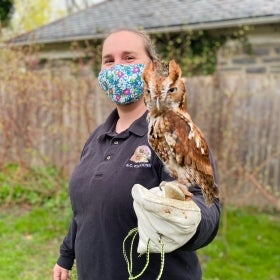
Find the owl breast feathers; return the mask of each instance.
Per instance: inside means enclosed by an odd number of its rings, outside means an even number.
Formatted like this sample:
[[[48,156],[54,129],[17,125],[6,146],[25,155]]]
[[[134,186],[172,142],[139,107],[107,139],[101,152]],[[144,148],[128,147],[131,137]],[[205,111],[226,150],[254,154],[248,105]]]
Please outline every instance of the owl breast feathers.
[[[187,190],[188,187],[196,185],[200,187],[204,196],[206,203],[210,206],[218,195],[218,188],[214,181],[213,169],[211,165],[209,154],[209,148],[203,134],[197,126],[196,126],[187,112],[187,108],[185,84],[181,77],[181,70],[178,64],[172,59],[167,67],[158,62],[150,62],[146,67],[143,73],[144,87],[144,100],[149,112],[147,118],[149,130],[148,135],[149,144],[164,163],[171,176],[177,181],[179,187]],[[193,195],[187,191],[187,196],[191,197]]]

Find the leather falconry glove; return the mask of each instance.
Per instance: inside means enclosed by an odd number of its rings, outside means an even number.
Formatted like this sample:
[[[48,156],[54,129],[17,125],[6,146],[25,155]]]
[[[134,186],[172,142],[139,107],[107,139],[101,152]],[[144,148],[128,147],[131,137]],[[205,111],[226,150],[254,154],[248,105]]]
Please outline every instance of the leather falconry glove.
[[[193,200],[185,200],[185,196],[178,186],[176,185],[176,181],[173,182],[162,182],[159,187],[152,188],[150,190],[139,184],[135,184],[132,189],[132,194],[134,201],[133,206],[138,219],[138,223],[139,241],[137,251],[140,254],[146,253],[148,240],[150,240],[150,252],[157,253],[161,253],[161,244],[164,243],[164,251],[167,253],[175,250],[187,243],[196,232],[198,226],[201,220],[201,210]]]

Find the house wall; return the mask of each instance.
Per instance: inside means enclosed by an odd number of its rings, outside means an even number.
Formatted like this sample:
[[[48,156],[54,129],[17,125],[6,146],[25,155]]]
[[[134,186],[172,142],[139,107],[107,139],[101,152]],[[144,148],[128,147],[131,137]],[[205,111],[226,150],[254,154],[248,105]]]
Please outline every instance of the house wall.
[[[235,32],[245,32],[240,34],[240,38],[245,35],[248,39],[248,43],[245,49],[239,40],[228,41],[225,46],[220,49],[218,55],[217,72],[249,73],[254,73],[258,74],[267,73],[280,73],[280,23],[276,24],[251,26],[244,26],[238,30],[236,28],[212,29],[213,35],[219,36],[219,34],[222,36],[226,34],[231,35]],[[56,60],[75,59],[92,55],[92,49],[90,55],[86,47],[92,43],[83,44],[82,42],[78,43],[61,42],[44,45],[40,50],[39,55],[41,59]]]
[[[38,54],[40,58],[40,59],[52,61],[61,60],[66,60],[70,59],[71,60],[86,56],[85,55],[85,53],[84,49],[75,48],[75,43],[73,42],[60,42],[58,43],[51,43],[39,46],[39,49]]]
[[[280,24],[277,25],[261,26],[254,27],[251,31],[248,32],[248,43],[246,51],[239,41],[229,41],[224,47],[220,49],[218,56],[218,61],[217,70],[220,72],[228,72],[253,73],[259,74],[266,73],[280,73]]]

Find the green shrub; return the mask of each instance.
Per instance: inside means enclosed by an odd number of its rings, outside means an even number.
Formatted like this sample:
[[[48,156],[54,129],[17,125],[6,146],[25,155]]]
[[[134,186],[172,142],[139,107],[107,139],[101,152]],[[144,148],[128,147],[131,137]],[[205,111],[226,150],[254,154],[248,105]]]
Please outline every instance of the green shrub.
[[[8,206],[13,205],[22,205],[26,204],[32,206],[45,205],[51,207],[56,206],[63,206],[68,197],[67,186],[67,181],[65,175],[60,172],[57,168],[51,166],[45,167],[24,167],[17,164],[8,164],[0,168],[0,204]]]

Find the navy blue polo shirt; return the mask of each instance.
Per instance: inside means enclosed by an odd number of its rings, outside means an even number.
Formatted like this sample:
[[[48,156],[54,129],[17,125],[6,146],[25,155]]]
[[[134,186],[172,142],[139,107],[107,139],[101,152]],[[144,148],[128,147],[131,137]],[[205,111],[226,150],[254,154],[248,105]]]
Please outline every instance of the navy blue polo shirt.
[[[73,218],[68,233],[63,242],[60,249],[60,256],[57,263],[67,269],[71,269],[75,258],[79,280],[121,280],[128,279],[127,265],[123,256],[122,246],[124,238],[132,228],[137,227],[137,219],[133,207],[133,200],[131,194],[131,189],[134,184],[138,183],[148,188],[158,186],[162,180],[172,180],[166,172],[162,163],[150,147],[147,141],[147,130],[146,113],[132,124],[128,129],[118,135],[115,131],[115,127],[118,117],[117,110],[114,110],[103,125],[98,127],[88,139],[82,152],[80,161],[74,170],[70,180],[69,188],[73,214]],[[165,265],[162,279],[201,279],[201,269],[194,250],[206,245],[213,239],[217,232],[219,220],[219,205],[218,201],[210,208],[205,206],[200,188],[195,187],[191,190],[194,194],[194,199],[201,209],[202,215],[202,220],[193,239],[180,249],[166,255]],[[160,267],[160,254],[151,254],[149,266],[141,279],[151,280],[157,277]],[[137,240],[135,244],[133,267],[134,275],[141,271],[145,264],[145,256],[139,257],[136,251]]]

